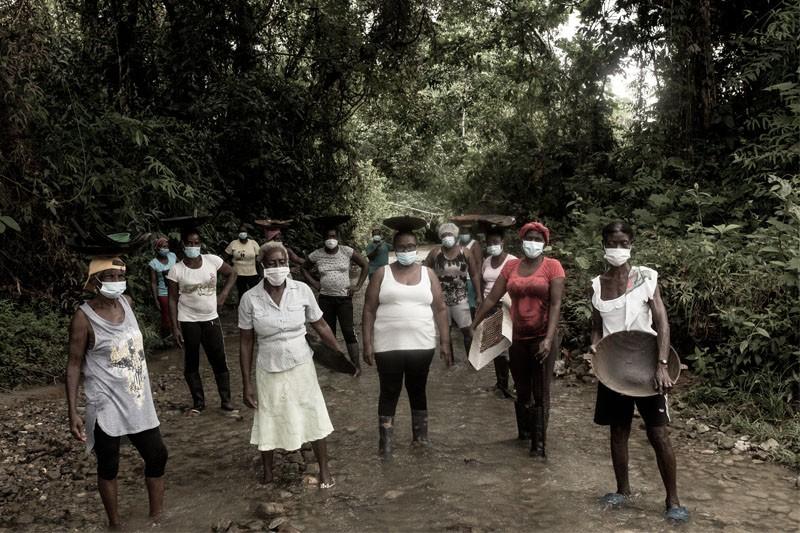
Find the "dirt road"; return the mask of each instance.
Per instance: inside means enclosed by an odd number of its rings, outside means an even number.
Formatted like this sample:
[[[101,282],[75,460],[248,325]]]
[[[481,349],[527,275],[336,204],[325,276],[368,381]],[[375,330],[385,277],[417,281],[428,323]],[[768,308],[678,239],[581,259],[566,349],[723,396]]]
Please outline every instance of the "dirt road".
[[[203,362],[206,393],[210,408],[199,417],[188,418],[181,412],[189,400],[182,375],[181,354],[172,350],[151,355],[151,379],[170,458],[167,469],[167,512],[161,531],[266,530],[271,522],[307,532],[338,531],[668,531],[675,529],[661,519],[663,495],[654,458],[642,430],[635,430],[631,440],[631,481],[638,498],[624,510],[602,510],[595,500],[614,488],[606,431],[591,423],[595,387],[578,382],[558,380],[554,388],[547,463],[534,462],[517,442],[512,402],[495,398],[488,390],[494,381],[490,367],[479,373],[461,365],[449,371],[436,359],[428,383],[432,450],[411,449],[410,411],[404,394],[396,418],[395,462],[383,465],[377,458],[377,376],[374,368],[367,368],[360,380],[319,370],[321,384],[336,431],[328,440],[337,487],[323,492],[311,483],[316,466],[310,450],[276,456],[276,484],[266,489],[257,484],[258,453],[248,444],[252,415],[245,407],[231,417],[216,408],[216,393],[207,363]],[[0,402],[0,529],[34,531],[103,529],[104,517],[94,478],[95,461],[68,434],[62,389],[47,388],[5,396]],[[674,435],[679,462],[679,483],[682,499],[693,515],[685,531],[795,531],[800,529],[800,492],[794,488],[795,475],[787,469],[723,451],[676,431]],[[120,471],[121,513],[130,531],[149,531],[141,462],[131,446],[125,446]],[[235,397],[240,404],[237,333],[230,309],[224,321]],[[257,507],[266,501],[282,504],[267,517]],[[463,361],[463,349],[456,354]]]

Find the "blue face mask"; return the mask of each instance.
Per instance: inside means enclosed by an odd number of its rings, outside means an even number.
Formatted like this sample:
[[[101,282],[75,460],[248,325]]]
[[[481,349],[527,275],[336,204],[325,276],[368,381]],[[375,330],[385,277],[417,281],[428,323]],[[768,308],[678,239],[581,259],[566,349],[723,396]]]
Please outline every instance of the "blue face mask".
[[[460,235],[460,240],[462,244],[468,244],[471,240],[471,234],[467,233]]]
[[[184,246],[184,253],[187,258],[196,258],[200,256],[201,254],[201,247],[199,246],[192,247],[188,246]]]
[[[160,248],[158,251],[159,255],[163,256],[164,257],[168,256],[170,249],[168,248]]]
[[[242,241],[246,241],[248,238],[248,233],[246,232],[241,232],[238,234],[238,238]]]
[[[404,266],[408,266],[416,262],[417,253],[416,249],[411,251],[403,252],[397,252],[396,256],[399,263]]]

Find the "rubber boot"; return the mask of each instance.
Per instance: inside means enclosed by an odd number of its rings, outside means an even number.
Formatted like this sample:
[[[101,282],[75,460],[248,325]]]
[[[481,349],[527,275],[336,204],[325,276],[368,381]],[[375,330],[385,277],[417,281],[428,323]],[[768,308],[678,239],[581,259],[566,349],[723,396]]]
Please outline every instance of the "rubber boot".
[[[199,373],[185,373],[185,379],[192,397],[194,410],[201,411],[205,409],[204,394],[202,379]]]
[[[379,454],[383,460],[388,461],[392,459],[392,451],[393,425],[394,417],[383,416],[379,416]]]
[[[498,356],[493,361],[496,377],[496,393],[498,397],[507,398],[511,398],[511,395],[509,391],[509,364],[507,359],[502,356]]]
[[[534,457],[546,458],[545,448],[546,436],[545,432],[546,432],[544,421],[544,410],[543,406],[530,406],[530,410],[532,433],[530,455]]]
[[[518,429],[518,440],[527,440],[531,438],[530,416],[525,406],[517,402],[514,403],[516,420]]]
[[[426,447],[430,447],[430,442],[428,438],[428,414],[427,410],[412,410],[412,426],[413,442]]]
[[[235,409],[231,401],[230,375],[228,371],[215,374],[215,377],[220,398],[221,405],[221,409],[227,411],[233,411]]]
[[[359,347],[358,343],[351,343],[347,345],[347,349],[350,360],[356,369],[356,373],[354,374],[357,378],[361,373],[361,369],[360,360]]]

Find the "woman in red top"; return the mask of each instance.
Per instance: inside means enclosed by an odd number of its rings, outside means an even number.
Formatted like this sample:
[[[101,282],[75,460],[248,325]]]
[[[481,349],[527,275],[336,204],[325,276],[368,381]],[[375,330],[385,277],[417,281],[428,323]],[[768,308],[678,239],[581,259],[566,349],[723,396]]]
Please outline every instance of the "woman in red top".
[[[549,230],[541,223],[529,222],[520,229],[524,258],[512,260],[507,262],[491,291],[477,311],[472,326],[476,327],[508,291],[512,301],[513,338],[509,353],[511,371],[517,391],[515,410],[520,441],[531,438],[530,455],[544,457],[550,401],[550,381],[559,348],[557,329],[564,286],[565,274],[562,266],[558,260],[541,255],[549,240]]]

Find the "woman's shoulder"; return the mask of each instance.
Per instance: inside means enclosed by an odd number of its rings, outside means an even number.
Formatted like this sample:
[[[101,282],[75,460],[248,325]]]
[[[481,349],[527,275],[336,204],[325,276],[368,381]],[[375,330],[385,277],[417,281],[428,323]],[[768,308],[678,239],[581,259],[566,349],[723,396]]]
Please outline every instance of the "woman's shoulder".
[[[520,262],[520,259],[515,257],[515,258],[507,260],[504,264],[502,268],[501,273],[504,277],[508,278],[511,273],[515,270],[517,266]]]
[[[212,264],[218,269],[224,262],[222,258],[214,254],[202,254],[203,262],[207,261]]]

